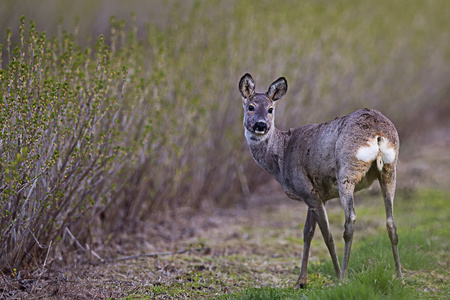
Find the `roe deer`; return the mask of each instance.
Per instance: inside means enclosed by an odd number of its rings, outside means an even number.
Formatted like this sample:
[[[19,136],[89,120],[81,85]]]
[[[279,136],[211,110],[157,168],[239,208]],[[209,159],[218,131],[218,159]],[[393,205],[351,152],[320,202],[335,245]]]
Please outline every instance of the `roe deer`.
[[[346,279],[356,217],[353,193],[370,186],[377,178],[380,184],[386,211],[386,224],[394,258],[397,278],[402,276],[397,246],[398,240],[393,214],[393,203],[396,184],[396,169],[399,147],[399,138],[396,129],[390,120],[376,110],[361,109],[344,116],[325,123],[309,125],[283,131],[277,129],[274,125],[275,103],[287,93],[287,80],[282,77],[273,82],[266,93],[256,93],[254,81],[250,74],[244,74],[239,83],[239,90],[243,98],[245,136],[254,159],[256,163],[272,175],[282,186],[288,197],[305,202],[308,208],[303,234],[304,244],[300,275],[294,287],[307,287],[307,266],[310,246],[317,222],[321,231],[332,260],[337,279]],[[325,208],[325,201],[339,197],[345,212],[344,238],[345,246],[342,268],[340,268]]]

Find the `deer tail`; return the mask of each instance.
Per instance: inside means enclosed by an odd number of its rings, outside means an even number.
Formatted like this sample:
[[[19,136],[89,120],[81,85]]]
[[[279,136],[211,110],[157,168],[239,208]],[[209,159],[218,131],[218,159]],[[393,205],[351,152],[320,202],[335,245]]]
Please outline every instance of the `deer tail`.
[[[385,137],[381,136],[377,136],[377,141],[379,149],[378,154],[376,158],[377,167],[380,172],[381,172],[385,163],[389,164],[393,162],[395,160],[396,152],[393,148],[388,146],[388,141]]]

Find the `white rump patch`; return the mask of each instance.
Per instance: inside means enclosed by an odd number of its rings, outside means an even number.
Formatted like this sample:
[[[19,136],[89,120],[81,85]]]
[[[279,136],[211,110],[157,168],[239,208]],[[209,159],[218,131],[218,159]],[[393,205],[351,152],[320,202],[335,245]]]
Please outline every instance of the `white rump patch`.
[[[366,162],[371,162],[376,159],[379,153],[381,154],[381,161],[377,161],[378,167],[380,170],[383,163],[389,164],[394,162],[396,156],[396,152],[394,148],[388,146],[387,141],[384,137],[377,136],[373,139],[367,142],[368,146],[363,146],[358,149],[356,156],[359,160]]]
[[[361,160],[365,162],[370,162],[376,159],[377,156],[379,151],[379,145],[378,147],[377,137],[374,138],[374,139],[368,142],[369,146],[363,146],[359,148],[356,155],[357,159]]]

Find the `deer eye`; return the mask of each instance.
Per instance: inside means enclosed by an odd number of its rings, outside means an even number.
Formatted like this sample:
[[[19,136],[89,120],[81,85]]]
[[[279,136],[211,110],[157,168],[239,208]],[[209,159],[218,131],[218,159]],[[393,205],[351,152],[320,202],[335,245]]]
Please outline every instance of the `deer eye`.
[[[273,108],[271,108],[273,107],[269,108],[268,113],[271,114],[273,113]]]
[[[252,105],[249,105],[248,110],[250,111],[254,111],[255,109],[256,108]]]

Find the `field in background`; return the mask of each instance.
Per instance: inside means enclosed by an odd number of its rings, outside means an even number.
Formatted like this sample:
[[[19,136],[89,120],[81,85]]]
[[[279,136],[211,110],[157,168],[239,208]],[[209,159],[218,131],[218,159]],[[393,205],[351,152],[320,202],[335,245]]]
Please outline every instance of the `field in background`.
[[[274,79],[284,75],[289,83],[288,93],[277,106],[277,127],[281,129],[325,121],[361,107],[377,108],[390,118],[398,128],[402,144],[400,157],[398,185],[401,192],[414,195],[419,190],[429,188],[448,189],[449,153],[450,79],[450,5],[446,2],[378,1],[376,6],[369,1],[307,1],[301,5],[291,1],[245,1],[135,1],[119,2],[82,0],[71,3],[46,0],[37,4],[33,1],[5,1],[0,8],[1,92],[0,207],[2,249],[0,263],[2,270],[13,276],[26,269],[35,276],[63,262],[72,261],[91,255],[105,257],[112,255],[108,247],[120,244],[123,232],[138,234],[161,222],[160,211],[212,212],[217,206],[241,205],[270,179],[252,160],[243,137],[241,100],[237,88],[238,79],[248,71],[255,79],[257,91],[265,91]],[[21,26],[20,15],[27,17]]]

